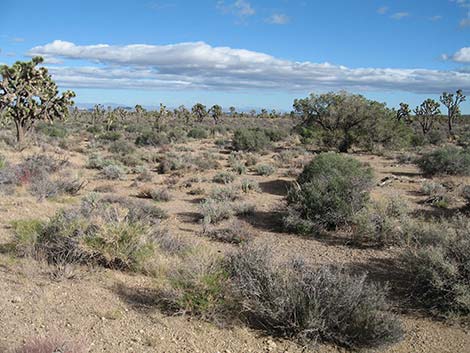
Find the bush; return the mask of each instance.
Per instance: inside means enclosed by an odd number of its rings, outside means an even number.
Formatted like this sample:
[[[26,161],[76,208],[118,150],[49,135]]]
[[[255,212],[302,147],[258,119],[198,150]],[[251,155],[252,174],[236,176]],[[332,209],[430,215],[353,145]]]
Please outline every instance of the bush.
[[[416,163],[423,172],[424,174],[429,175],[443,174],[452,175],[470,175],[470,153],[466,150],[461,149],[453,146],[448,146],[444,147],[438,148],[431,152],[425,154],[417,159]]]
[[[166,189],[161,188],[153,189],[145,188],[139,192],[138,197],[151,199],[155,201],[162,201],[166,202],[171,200],[172,196],[170,192]]]
[[[109,146],[108,150],[112,153],[118,154],[127,155],[134,153],[136,149],[134,145],[129,142],[125,140],[119,140],[114,142]]]
[[[204,224],[216,224],[231,217],[233,213],[231,206],[227,202],[216,200],[210,198],[205,200],[200,203],[200,211],[202,215]]]
[[[109,164],[102,169],[101,172],[104,178],[112,180],[124,180],[126,177],[126,172],[123,167],[117,164]]]
[[[264,150],[269,147],[270,143],[270,139],[265,132],[259,129],[237,129],[234,134],[232,142],[233,148],[238,151],[260,151]]]
[[[330,267],[315,267],[308,265],[300,258],[276,265],[272,261],[274,255],[266,248],[246,247],[226,258],[226,267],[231,283],[231,290],[247,320],[252,324],[265,330],[269,333],[295,339],[307,343],[314,343],[319,340],[333,342],[340,345],[351,347],[376,347],[396,342],[402,338],[403,332],[397,318],[389,312],[384,290],[375,285],[366,283],[365,275],[357,276],[348,275],[342,270]]]
[[[402,225],[405,221],[408,209],[405,203],[397,197],[380,202],[375,202],[371,203],[366,207],[359,211],[353,218],[353,229],[352,236],[354,241],[362,243],[369,243],[380,246],[403,244],[405,240],[403,233]]]
[[[215,200],[220,201],[233,201],[239,198],[239,192],[238,190],[235,186],[231,185],[230,186],[218,187],[216,187],[211,190],[210,197]]]
[[[190,130],[187,135],[189,138],[200,139],[204,139],[208,138],[208,133],[206,129],[198,127],[197,127]]]
[[[32,222],[15,224],[16,246],[20,251],[25,252],[29,249],[34,249],[33,253],[43,256],[51,263],[59,264],[70,263],[96,264],[112,268],[127,270],[141,270],[144,266],[146,260],[153,252],[153,242],[150,235],[150,220],[131,202],[124,208],[124,202],[116,203],[108,202],[104,199],[100,199],[92,195],[84,199],[80,207],[67,210],[60,211],[48,222],[44,224]]]
[[[212,181],[216,183],[227,184],[231,183],[235,180],[235,176],[233,173],[227,172],[219,172],[213,177]]]
[[[251,231],[245,224],[240,222],[235,222],[237,223],[232,223],[229,227],[225,228],[208,229],[204,229],[203,235],[213,240],[225,243],[233,244],[237,245],[251,241],[254,235]]]
[[[100,139],[108,141],[116,141],[122,138],[122,134],[120,132],[116,131],[107,131],[99,136]]]
[[[373,174],[371,168],[365,167],[358,161],[352,158],[333,153],[323,153],[314,158],[304,169],[297,180],[299,188],[292,188],[287,195],[288,209],[288,215],[284,220],[287,227],[301,233],[308,233],[322,228],[331,229],[349,224],[353,219],[354,215],[365,206],[369,198],[369,191],[373,183]]]
[[[432,312],[447,315],[457,315],[468,316],[470,312],[470,244],[470,223],[467,218],[460,216],[449,222],[441,221],[437,223],[428,223],[427,228],[421,227],[414,227],[420,234],[414,238],[417,246],[411,246],[403,252],[399,260],[410,280],[408,287],[413,298]]]
[[[255,192],[261,192],[261,190],[258,182],[254,180],[246,179],[242,179],[241,182],[240,186],[242,190],[244,193]]]
[[[135,143],[138,146],[159,146],[167,144],[170,142],[169,139],[166,134],[161,132],[162,133],[151,131],[145,131],[136,138]]]
[[[269,176],[275,173],[276,169],[274,166],[266,164],[260,164],[259,166],[258,164],[255,168],[256,173],[263,176]]]

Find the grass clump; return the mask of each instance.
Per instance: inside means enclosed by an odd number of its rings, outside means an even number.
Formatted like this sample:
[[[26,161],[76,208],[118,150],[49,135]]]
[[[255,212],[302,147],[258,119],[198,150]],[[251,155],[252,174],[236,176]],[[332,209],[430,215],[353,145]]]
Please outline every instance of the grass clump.
[[[351,223],[355,214],[365,207],[369,198],[369,191],[373,183],[373,174],[371,168],[363,166],[358,160],[335,153],[323,153],[314,158],[304,169],[297,180],[297,187],[291,189],[287,195],[288,213],[284,220],[286,227],[300,233],[308,234],[323,229],[331,230]]]
[[[229,219],[233,215],[233,211],[231,206],[225,201],[218,200],[209,198],[200,203],[199,207],[202,215],[204,224],[215,224],[219,223],[224,220]]]
[[[470,151],[453,146],[447,146],[445,147],[438,148],[431,152],[425,154],[418,158],[416,162],[418,166],[423,172],[425,174],[430,176],[435,175],[470,175]]]
[[[367,283],[365,275],[356,276],[350,275],[339,269],[331,267],[315,267],[308,265],[301,259],[294,259],[282,264],[272,263],[273,255],[267,248],[244,247],[227,258],[226,267],[230,280],[232,293],[246,320],[254,326],[261,328],[269,333],[297,340],[306,343],[315,343],[319,341],[326,341],[353,348],[368,347],[373,348],[397,342],[402,338],[403,331],[397,318],[388,311],[389,307],[385,298],[385,291],[376,285]]]

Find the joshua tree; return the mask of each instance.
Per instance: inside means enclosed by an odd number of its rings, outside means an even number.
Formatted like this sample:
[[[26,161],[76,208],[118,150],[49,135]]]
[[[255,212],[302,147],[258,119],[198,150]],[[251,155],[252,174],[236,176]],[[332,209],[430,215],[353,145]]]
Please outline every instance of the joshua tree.
[[[230,115],[231,117],[235,117],[236,115],[236,108],[234,106],[230,106],[229,109]]]
[[[165,108],[167,107],[161,103],[160,102],[160,106],[159,110],[154,112],[153,114],[155,118],[155,124],[158,131],[160,131],[161,130],[162,122],[164,122],[168,116],[169,115],[169,111]]]
[[[400,102],[400,107],[397,111],[397,120],[399,121],[410,122],[410,119],[411,109],[410,109],[408,104],[402,102],[401,104]]]
[[[189,124],[191,117],[191,113],[184,105],[180,105],[176,110],[175,108],[175,115],[178,119],[182,119],[185,123],[185,124]]]
[[[432,130],[434,123],[436,119],[441,113],[440,108],[439,110],[440,104],[432,99],[426,99],[421,105],[416,107],[414,111],[416,119],[420,125],[422,129],[423,134],[425,135]]]
[[[0,84],[0,110],[5,118],[14,122],[16,129],[16,137],[19,144],[23,142],[25,134],[33,127],[36,121],[40,120],[52,122],[56,119],[65,119],[68,113],[68,107],[74,104],[71,98],[75,97],[75,93],[71,91],[64,91],[60,97],[57,86],[49,74],[46,68],[42,67],[37,68],[36,66],[44,61],[41,57],[35,57],[29,62],[17,62],[10,67],[6,65],[0,66],[0,72],[3,78]]]
[[[460,115],[460,104],[466,100],[466,96],[464,96],[462,90],[458,89],[455,95],[451,93],[444,92],[440,98],[441,103],[446,106],[448,111],[447,115],[448,119],[448,129],[449,135],[453,135],[453,125],[455,121]]]
[[[201,122],[203,121],[205,116],[207,115],[206,106],[200,103],[196,103],[192,108],[192,113],[195,117],[197,122]]]
[[[222,109],[220,105],[214,105],[210,108],[209,113],[213,119],[215,124],[218,124],[219,121],[223,114],[223,113]]]

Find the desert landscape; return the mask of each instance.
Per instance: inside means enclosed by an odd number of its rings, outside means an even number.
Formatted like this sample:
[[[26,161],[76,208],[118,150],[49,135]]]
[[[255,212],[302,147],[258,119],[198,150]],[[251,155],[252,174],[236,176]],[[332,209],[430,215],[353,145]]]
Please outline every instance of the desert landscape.
[[[416,44],[416,35],[431,44],[438,31],[456,12],[470,9],[468,0],[431,4],[418,14],[417,4],[361,4],[369,13],[366,22],[375,24],[378,33],[371,33],[367,23],[358,23],[347,29],[370,44],[357,40],[351,50],[346,27],[353,13],[359,16],[360,6],[346,4],[338,19],[319,18],[328,40],[319,40],[313,47],[350,58],[352,67],[294,59],[314,55],[299,25],[308,33],[318,9],[305,2],[268,4],[238,0],[197,5],[174,2],[145,4],[66,4],[71,10],[21,1],[6,5],[5,28],[18,29],[18,13],[27,16],[23,27],[31,39],[0,33],[0,353],[190,352],[207,353],[396,352],[470,353],[470,122],[468,94],[470,87],[470,48],[455,49],[469,24],[465,17],[448,32],[455,35],[439,58],[427,61],[426,68],[414,68],[424,55],[437,57],[431,46],[408,59],[395,57],[391,48]],[[235,38],[250,43],[261,35],[275,54],[208,44],[197,39],[214,36],[225,41],[237,30]],[[148,32],[164,28],[175,44],[121,44],[126,42],[149,43]],[[194,12],[194,33],[180,33],[179,21]],[[389,39],[389,47],[376,47],[368,42],[377,35]],[[57,15],[47,26],[35,23],[51,12]],[[126,29],[110,27],[124,18],[130,22]],[[85,27],[79,12],[91,8]],[[336,10],[332,4],[322,4],[325,15]],[[396,68],[380,56],[387,52]]]

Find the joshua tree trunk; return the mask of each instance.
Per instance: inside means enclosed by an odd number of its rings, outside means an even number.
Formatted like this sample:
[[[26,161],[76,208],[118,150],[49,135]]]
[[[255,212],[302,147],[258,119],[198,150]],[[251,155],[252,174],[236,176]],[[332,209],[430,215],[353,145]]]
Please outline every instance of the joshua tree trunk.
[[[20,146],[24,140],[25,132],[24,128],[20,121],[16,120],[15,119],[16,132],[16,136],[17,142]]]

